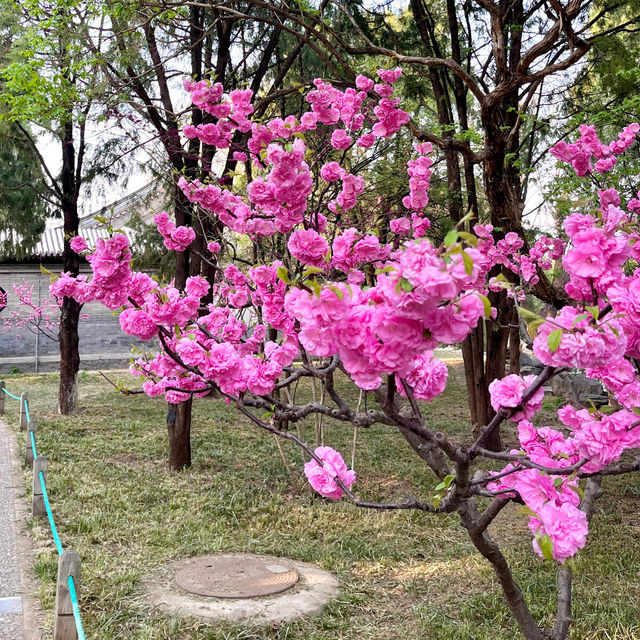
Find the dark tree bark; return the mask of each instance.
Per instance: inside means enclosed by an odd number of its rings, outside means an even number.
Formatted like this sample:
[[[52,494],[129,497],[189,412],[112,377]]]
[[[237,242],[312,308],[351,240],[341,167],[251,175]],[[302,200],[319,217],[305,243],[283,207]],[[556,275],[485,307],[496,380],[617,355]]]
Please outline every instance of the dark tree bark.
[[[206,254],[206,242],[221,233],[220,223],[205,215],[191,204],[176,183],[181,176],[193,179],[205,177],[224,181],[226,176],[211,176],[211,150],[202,151],[197,140],[192,140],[183,148],[180,133],[181,121],[170,86],[171,62],[175,56],[175,50],[171,50],[169,60],[165,59],[166,50],[161,46],[162,12],[149,6],[142,12],[134,12],[131,17],[135,24],[124,23],[122,17],[112,17],[113,31],[110,35],[121,58],[116,63],[113,56],[101,56],[103,73],[118,94],[125,88],[129,93],[128,102],[152,127],[165,152],[167,164],[173,176],[173,192],[171,196],[176,225],[192,226],[197,234],[190,251],[177,252],[174,283],[178,289],[183,289],[189,276],[202,274],[213,284],[216,270],[200,256]],[[233,65],[232,48],[238,34],[236,18],[216,9],[195,4],[190,6],[187,29],[188,41],[184,43],[184,54],[190,57],[191,74],[196,81],[210,75],[228,88],[237,81],[238,71]],[[191,465],[190,425],[192,401],[168,406],[169,444],[169,466],[173,471]],[[265,43],[253,74],[252,88],[257,90],[272,64],[271,57],[281,29],[276,25]],[[151,65],[144,58],[136,59],[131,57],[131,38],[134,34],[141,37]],[[191,115],[194,126],[207,121],[208,116],[193,108]],[[224,173],[234,168],[235,161],[228,160]],[[87,44],[97,54],[95,43],[88,39]],[[135,47],[140,47],[140,40],[135,40]]]
[[[80,365],[78,328],[81,306],[75,299],[64,297],[62,304],[59,332],[60,366],[59,393],[59,412],[64,415],[75,413],[77,406],[77,377]],[[71,249],[69,239],[78,232],[79,221],[77,201],[78,191],[78,168],[75,155],[73,123],[69,121],[63,125],[61,185],[65,240],[63,254],[63,270],[76,277],[79,272],[79,255]],[[85,142],[81,139],[81,145]]]
[[[191,446],[190,437],[192,400],[175,404],[169,404],[167,418],[167,422],[169,442],[169,456],[168,463],[170,471],[178,471],[191,466]]]

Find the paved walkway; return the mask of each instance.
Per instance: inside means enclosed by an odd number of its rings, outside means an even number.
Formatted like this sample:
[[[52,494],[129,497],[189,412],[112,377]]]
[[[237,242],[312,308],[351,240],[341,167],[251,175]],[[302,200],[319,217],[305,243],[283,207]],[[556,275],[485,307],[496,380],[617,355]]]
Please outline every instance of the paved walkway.
[[[4,420],[0,417],[0,640],[39,640],[42,636],[36,625],[33,602],[28,596],[25,571],[28,559],[27,554],[28,544],[22,530],[26,510],[24,497],[25,491],[22,476],[19,471],[15,438],[13,433]]]

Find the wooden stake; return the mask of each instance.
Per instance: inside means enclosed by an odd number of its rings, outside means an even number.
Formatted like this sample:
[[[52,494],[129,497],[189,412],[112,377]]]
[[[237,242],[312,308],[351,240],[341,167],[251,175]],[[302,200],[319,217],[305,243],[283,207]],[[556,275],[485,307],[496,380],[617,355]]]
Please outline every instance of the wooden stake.
[[[37,420],[33,416],[27,426],[26,442],[25,459],[25,465],[32,466],[34,458],[34,455],[32,443],[31,433],[33,433],[34,439],[33,437],[34,442],[37,432]]]
[[[38,455],[33,462],[33,479],[32,502],[32,515],[37,516],[46,515],[46,509],[44,501],[42,486],[40,479],[40,472],[41,470],[46,484],[47,458]]]
[[[0,381],[0,415],[3,415],[5,411],[5,381]]]
[[[29,396],[28,392],[24,391],[21,395],[20,406],[20,431],[27,431],[27,418],[25,408],[25,402],[28,402]]]
[[[56,595],[54,629],[54,640],[77,640],[77,634],[68,582],[69,576],[73,576],[74,586],[77,594],[79,591],[81,567],[81,559],[78,553],[74,550],[65,550],[59,557]]]

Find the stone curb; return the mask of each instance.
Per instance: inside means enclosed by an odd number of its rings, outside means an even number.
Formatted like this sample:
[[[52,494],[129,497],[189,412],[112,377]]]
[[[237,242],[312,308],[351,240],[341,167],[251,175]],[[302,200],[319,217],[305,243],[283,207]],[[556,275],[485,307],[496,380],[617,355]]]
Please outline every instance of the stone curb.
[[[28,535],[26,525],[28,514],[25,486],[18,455],[18,446],[15,433],[3,418],[0,418],[0,443],[7,441],[9,450],[3,450],[0,444],[0,456],[10,460],[10,468],[9,487],[13,489],[14,498],[13,503],[15,544],[20,573],[19,581],[20,585],[20,591],[17,595],[22,597],[23,640],[45,640],[44,614],[39,604],[32,596],[38,588],[32,569],[35,554],[33,542]]]

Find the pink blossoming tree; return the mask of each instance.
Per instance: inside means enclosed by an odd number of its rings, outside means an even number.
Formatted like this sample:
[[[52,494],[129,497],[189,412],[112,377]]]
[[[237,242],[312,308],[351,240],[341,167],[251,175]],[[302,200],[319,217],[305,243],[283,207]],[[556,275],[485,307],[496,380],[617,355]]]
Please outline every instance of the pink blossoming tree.
[[[122,330],[158,346],[130,367],[149,397],[162,396],[172,403],[216,392],[261,429],[297,443],[310,459],[303,469],[313,489],[330,500],[345,497],[360,507],[385,510],[414,509],[432,513],[456,513],[476,549],[491,563],[522,634],[529,640],[568,638],[571,615],[571,559],[585,544],[602,476],[639,471],[640,457],[624,454],[640,447],[640,295],[640,273],[625,267],[640,258],[639,198],[623,205],[614,189],[600,191],[597,211],[573,213],[565,223],[569,242],[542,237],[527,253],[515,232],[495,242],[490,225],[476,225],[471,233],[454,228],[438,246],[428,238],[428,194],[433,162],[431,144],[416,144],[407,168],[408,186],[402,209],[390,213],[388,242],[352,225],[351,213],[367,197],[371,177],[355,170],[380,141],[395,136],[409,119],[393,92],[401,69],[379,70],[377,81],[360,75],[354,88],[340,90],[320,79],[306,98],[311,109],[299,116],[252,123],[250,93],[238,90],[226,94],[220,83],[184,82],[194,104],[212,116],[206,124],[184,129],[185,137],[214,147],[215,154],[237,154],[246,167],[246,190],[214,175],[208,182],[180,180],[185,195],[227,228],[228,238],[247,237],[265,259],[249,268],[216,263],[220,245],[211,241],[206,259],[217,269],[213,284],[198,275],[189,278],[183,291],[131,270],[128,239],[120,232],[98,243],[88,256],[94,274],[89,278],[62,276],[52,286],[53,295],[98,301],[119,312]],[[561,258],[570,279],[565,289],[573,302],[552,319],[535,318],[534,352],[546,367],[538,377],[510,375],[490,385],[491,403],[497,414],[473,441],[460,442],[431,428],[421,405],[444,391],[447,378],[446,365],[433,356],[436,346],[460,343],[481,320],[494,314],[486,294],[505,289],[518,306],[544,270]],[[434,473],[434,486],[425,491],[427,498],[409,496],[398,502],[377,503],[360,500],[354,487],[357,475],[331,447],[315,448],[281,425],[300,421],[319,414],[361,427],[381,422],[396,428]],[[554,628],[543,627],[535,620],[497,542],[488,534],[488,526],[511,502],[524,506],[535,554],[557,564],[558,604]],[[558,411],[559,426],[534,427],[531,421],[541,408],[544,383],[567,367],[584,368],[618,398],[619,406],[593,410],[567,406]],[[585,127],[577,143],[557,145],[552,152],[582,175],[605,174],[635,139],[639,125],[629,125],[612,144],[600,143],[594,129]],[[169,250],[187,251],[195,235],[162,213],[155,220]],[[338,370],[376,400],[364,410],[350,407],[333,383]],[[498,453],[485,448],[490,436],[507,419],[517,423],[519,446]],[[325,398],[304,404],[293,403],[289,388],[303,377],[322,382]],[[489,276],[496,264],[513,272],[513,282]],[[246,133],[244,146],[234,144],[234,131]],[[203,307],[202,298],[213,295],[213,302]]]

